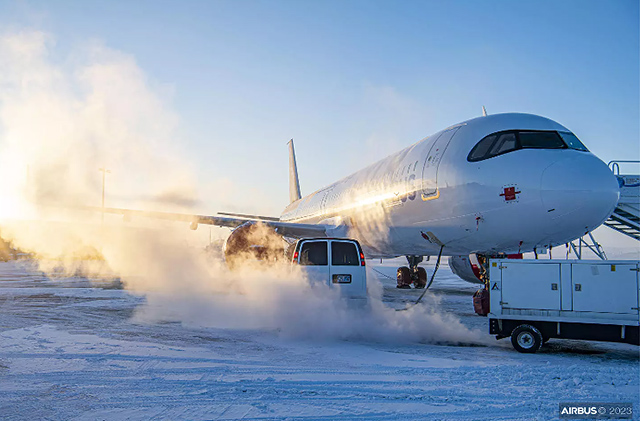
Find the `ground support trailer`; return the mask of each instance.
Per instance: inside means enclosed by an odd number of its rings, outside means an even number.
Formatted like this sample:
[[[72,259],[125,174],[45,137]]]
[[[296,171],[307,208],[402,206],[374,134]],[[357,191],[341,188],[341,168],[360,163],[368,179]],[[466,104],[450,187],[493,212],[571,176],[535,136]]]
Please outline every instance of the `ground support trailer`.
[[[491,259],[489,263],[489,281],[490,307],[488,316],[490,331],[498,339],[510,337],[514,348],[521,352],[535,353],[550,338],[576,339],[621,342],[639,345],[639,328],[640,324],[639,299],[640,294],[639,273],[640,261],[534,260]]]

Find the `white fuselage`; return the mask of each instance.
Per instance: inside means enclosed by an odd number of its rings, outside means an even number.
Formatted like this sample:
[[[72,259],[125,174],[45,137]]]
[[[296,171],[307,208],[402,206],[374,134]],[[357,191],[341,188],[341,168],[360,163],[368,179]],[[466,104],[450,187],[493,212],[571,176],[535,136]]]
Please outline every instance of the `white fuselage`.
[[[520,149],[474,162],[468,160],[470,152],[482,139],[494,133],[510,131],[570,132],[565,127],[547,118],[525,114],[499,114],[478,118],[455,125],[422,140],[366,168],[294,202],[285,209],[279,220],[290,222],[329,224],[336,227],[333,236],[348,235],[358,239],[369,257],[382,257],[437,254],[443,243],[445,255],[518,253],[564,244],[581,236],[599,226],[611,213],[618,201],[619,188],[615,177],[604,163],[588,151],[570,149]]]

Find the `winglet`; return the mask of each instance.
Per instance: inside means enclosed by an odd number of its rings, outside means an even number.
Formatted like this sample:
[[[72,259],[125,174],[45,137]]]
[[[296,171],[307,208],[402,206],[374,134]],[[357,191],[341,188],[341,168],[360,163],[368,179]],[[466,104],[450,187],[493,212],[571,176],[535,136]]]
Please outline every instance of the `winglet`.
[[[483,116],[487,116],[487,112],[485,107],[483,104],[482,108],[482,112]]]
[[[290,203],[300,199],[301,195],[299,182],[297,168],[293,138],[288,142],[289,150],[289,185]]]

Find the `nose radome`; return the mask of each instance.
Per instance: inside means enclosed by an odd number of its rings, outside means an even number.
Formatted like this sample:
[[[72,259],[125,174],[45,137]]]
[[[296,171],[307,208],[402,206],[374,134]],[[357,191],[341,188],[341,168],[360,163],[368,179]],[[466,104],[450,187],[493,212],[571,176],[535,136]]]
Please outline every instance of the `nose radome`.
[[[564,230],[576,229],[577,235],[594,229],[607,219],[617,204],[619,197],[619,188],[617,180],[606,164],[590,153],[575,152],[580,155],[559,160],[544,170],[541,179],[541,197],[544,208],[550,218],[556,222],[555,226]]]

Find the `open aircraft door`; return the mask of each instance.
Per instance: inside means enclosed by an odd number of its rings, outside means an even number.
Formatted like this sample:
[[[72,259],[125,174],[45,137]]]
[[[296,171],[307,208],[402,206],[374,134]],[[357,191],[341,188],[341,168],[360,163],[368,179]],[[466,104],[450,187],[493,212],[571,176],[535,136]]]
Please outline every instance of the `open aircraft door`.
[[[428,152],[423,166],[422,179],[422,199],[427,200],[438,196],[438,187],[437,176],[438,170],[442,157],[448,146],[451,140],[459,128],[459,126],[443,131],[435,140],[431,145]]]

